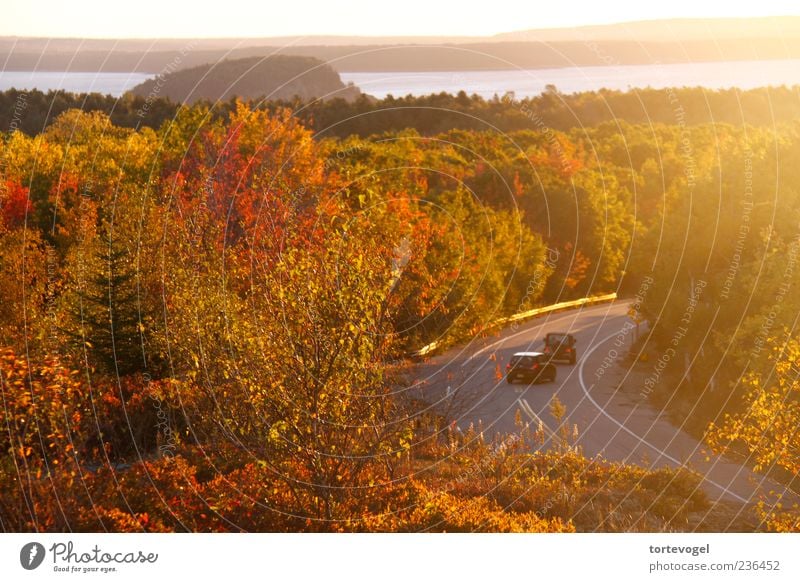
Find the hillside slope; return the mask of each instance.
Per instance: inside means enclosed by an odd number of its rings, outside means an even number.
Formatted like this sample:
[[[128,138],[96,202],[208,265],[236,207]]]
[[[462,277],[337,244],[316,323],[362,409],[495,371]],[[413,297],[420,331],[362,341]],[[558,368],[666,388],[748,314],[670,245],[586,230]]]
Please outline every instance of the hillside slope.
[[[214,101],[229,99],[234,96],[249,100],[265,97],[271,100],[299,98],[304,99],[341,97],[350,100],[355,98],[361,93],[357,88],[345,85],[331,67],[317,59],[310,57],[276,55],[264,58],[256,57],[222,61],[158,75],[133,88],[130,93],[144,97],[167,97],[173,101],[181,103],[193,103],[202,99]]]

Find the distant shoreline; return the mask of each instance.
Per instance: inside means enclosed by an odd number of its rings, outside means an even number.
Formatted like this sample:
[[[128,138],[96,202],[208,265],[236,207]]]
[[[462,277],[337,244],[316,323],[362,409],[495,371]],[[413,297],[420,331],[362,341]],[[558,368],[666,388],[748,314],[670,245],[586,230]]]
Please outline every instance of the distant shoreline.
[[[517,70],[500,69],[468,71],[422,71],[338,72],[343,83],[352,83],[365,93],[380,98],[390,94],[396,97],[409,94],[417,96],[443,92],[456,94],[460,91],[488,98],[510,92],[521,98],[543,94],[547,85],[554,85],[561,93],[570,94],[604,89],[626,91],[631,89],[697,86],[712,89],[742,88],[749,89],[758,87],[800,84],[800,58],[768,61],[723,61],[714,63],[666,64],[655,66],[629,65],[614,66],[558,67]],[[6,71],[0,72],[0,90],[16,89],[62,90],[75,93],[96,92],[118,97],[156,74],[134,72],[56,71]],[[26,79],[32,77],[38,79],[32,83]]]
[[[487,70],[546,69],[573,66],[590,67],[595,66],[705,63],[758,60],[765,61],[800,59],[800,36],[775,37],[754,39],[691,40],[686,42],[603,40],[545,42],[539,41],[490,41],[463,43],[390,45],[381,44],[367,45],[246,46],[210,49],[208,44],[187,44],[183,47],[157,45],[153,50],[125,50],[118,48],[79,48],[70,44],[39,47],[37,43],[29,41],[18,46],[8,40],[0,40],[0,57],[4,71],[91,72],[130,72],[152,74],[159,73],[180,55],[180,69],[217,63],[223,60],[281,55],[313,57],[325,62],[338,72],[480,71]]]

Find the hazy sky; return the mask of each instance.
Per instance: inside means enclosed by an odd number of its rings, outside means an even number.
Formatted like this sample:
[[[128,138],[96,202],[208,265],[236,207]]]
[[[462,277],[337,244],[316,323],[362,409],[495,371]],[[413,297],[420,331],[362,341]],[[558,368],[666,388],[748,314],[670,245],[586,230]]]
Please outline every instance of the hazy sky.
[[[0,35],[56,37],[97,37],[101,38],[152,37],[243,37],[334,34],[341,35],[485,35],[517,30],[676,17],[762,16],[800,13],[799,0],[579,0],[565,1],[541,0],[263,0],[133,0],[1,0]]]

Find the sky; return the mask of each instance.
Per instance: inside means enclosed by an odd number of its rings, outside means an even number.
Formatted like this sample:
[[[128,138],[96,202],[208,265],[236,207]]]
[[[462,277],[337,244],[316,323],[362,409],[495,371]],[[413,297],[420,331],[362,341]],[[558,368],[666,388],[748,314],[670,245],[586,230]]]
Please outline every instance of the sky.
[[[0,0],[0,36],[76,37],[97,38],[163,38],[260,37],[306,35],[360,35],[373,36],[408,35],[482,36],[511,31],[669,18],[770,16],[800,13],[799,0],[602,0],[576,0],[559,2],[550,0],[279,0],[137,0],[130,2],[119,0]]]

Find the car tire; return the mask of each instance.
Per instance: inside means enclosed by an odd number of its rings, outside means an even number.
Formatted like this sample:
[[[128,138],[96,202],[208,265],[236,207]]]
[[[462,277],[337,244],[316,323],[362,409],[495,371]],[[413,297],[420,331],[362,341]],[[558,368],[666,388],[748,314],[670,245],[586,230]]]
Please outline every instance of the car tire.
[[[506,377],[506,381],[508,384],[512,384],[514,380],[514,379],[511,375],[507,375]]]

